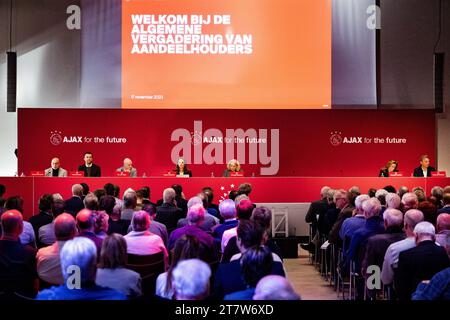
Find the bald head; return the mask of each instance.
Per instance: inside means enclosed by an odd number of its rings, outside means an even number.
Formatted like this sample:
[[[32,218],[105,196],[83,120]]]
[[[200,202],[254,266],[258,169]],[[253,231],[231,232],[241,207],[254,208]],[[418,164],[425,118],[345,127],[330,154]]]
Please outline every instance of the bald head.
[[[125,158],[123,161],[123,166],[125,170],[130,170],[132,167],[132,160],[128,158]]]
[[[76,226],[76,222],[72,215],[71,215],[67,213],[63,213],[56,217],[56,218],[54,222],[55,226],[55,233],[56,239],[60,241],[64,241],[69,240],[75,237],[77,231]]]
[[[164,203],[173,203],[174,200],[176,195],[175,190],[172,188],[168,188],[163,191],[163,199]]]
[[[437,225],[436,223],[438,233],[446,230],[450,230],[450,214],[446,213],[441,213],[437,218]]]
[[[149,214],[145,211],[143,210],[139,210],[141,211],[134,212],[132,219],[132,226],[134,231],[147,231],[150,225],[150,218]]]
[[[59,158],[56,158],[56,157],[51,160],[51,165],[52,169],[56,170],[60,168],[60,162]]]
[[[80,184],[76,184],[72,186],[72,194],[75,196],[79,196],[80,198],[83,194],[83,186]]]
[[[21,233],[22,233],[23,229],[23,218],[21,213],[17,210],[11,210],[4,212],[2,216],[1,217],[1,224],[3,232],[3,237],[7,236],[9,237],[18,238]]]
[[[82,231],[88,231],[93,232],[94,230],[94,217],[92,211],[88,209],[83,209],[77,214],[76,219],[77,225],[81,232]]]
[[[256,287],[254,297],[253,295],[253,300],[300,300],[300,296],[295,292],[292,286],[287,279],[281,276],[277,275],[270,275],[262,278],[258,283]]]
[[[407,236],[413,236],[413,232],[416,225],[424,220],[424,216],[422,212],[420,210],[414,209],[410,209],[405,213],[404,218],[404,228],[406,232]]]

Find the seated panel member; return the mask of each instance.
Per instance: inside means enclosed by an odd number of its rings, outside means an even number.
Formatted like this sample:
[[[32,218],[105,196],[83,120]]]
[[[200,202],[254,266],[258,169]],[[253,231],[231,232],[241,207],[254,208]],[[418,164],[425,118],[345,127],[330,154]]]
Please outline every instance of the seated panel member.
[[[223,177],[229,177],[230,175],[230,173],[236,172],[243,173],[243,171],[241,169],[240,163],[235,159],[233,159],[229,161],[227,165],[227,169],[223,171]]]
[[[420,158],[420,166],[414,169],[413,176],[416,177],[431,177],[431,172],[436,171],[436,169],[435,168],[430,166],[430,160],[428,156],[429,155],[422,155]]]
[[[78,171],[83,171],[85,177],[100,177],[101,175],[101,170],[99,166],[94,164],[93,161],[93,157],[92,152],[86,152],[84,156],[84,158],[85,164],[81,165],[78,167]]]
[[[132,165],[132,160],[128,158],[125,158],[123,161],[123,166],[117,169],[116,171],[119,172],[123,172],[127,173],[127,171],[130,175],[130,177],[137,177],[137,172],[136,168],[133,168]]]
[[[395,160],[391,160],[389,161],[388,161],[385,167],[381,168],[381,169],[378,176],[381,177],[389,177],[389,173],[394,172],[398,172],[398,162]]]
[[[192,173],[188,168],[183,158],[179,158],[177,162],[176,170],[176,174],[179,175],[187,175],[190,177],[192,177]]]
[[[50,177],[67,177],[68,174],[66,170],[60,167],[60,162],[59,158],[56,158],[56,157],[51,160],[51,167],[45,170],[44,172],[45,176]]]

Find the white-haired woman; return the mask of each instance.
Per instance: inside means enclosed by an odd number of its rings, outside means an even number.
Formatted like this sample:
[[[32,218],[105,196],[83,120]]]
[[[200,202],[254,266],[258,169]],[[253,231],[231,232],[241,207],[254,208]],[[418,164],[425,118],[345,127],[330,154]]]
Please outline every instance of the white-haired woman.
[[[229,161],[227,165],[227,169],[223,171],[223,177],[229,177],[231,174],[236,172],[243,173],[243,172],[241,169],[240,163],[235,159],[233,159]]]

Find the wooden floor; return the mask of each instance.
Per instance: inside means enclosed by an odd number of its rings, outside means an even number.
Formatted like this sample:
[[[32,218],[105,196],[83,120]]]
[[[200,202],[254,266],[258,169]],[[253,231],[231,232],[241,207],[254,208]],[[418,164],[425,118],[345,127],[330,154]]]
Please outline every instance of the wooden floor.
[[[313,265],[309,264],[308,255],[306,251],[299,249],[299,259],[284,259],[284,266],[287,273],[287,277],[293,285],[296,292],[299,293],[303,300],[337,300],[337,294],[333,287],[321,277],[319,273]]]

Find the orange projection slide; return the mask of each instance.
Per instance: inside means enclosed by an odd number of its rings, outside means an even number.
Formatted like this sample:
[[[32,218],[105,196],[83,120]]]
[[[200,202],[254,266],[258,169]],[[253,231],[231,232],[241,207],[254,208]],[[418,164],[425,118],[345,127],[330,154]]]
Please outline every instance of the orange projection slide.
[[[331,107],[331,66],[332,0],[122,0],[122,108],[197,108],[276,109],[324,109]]]

